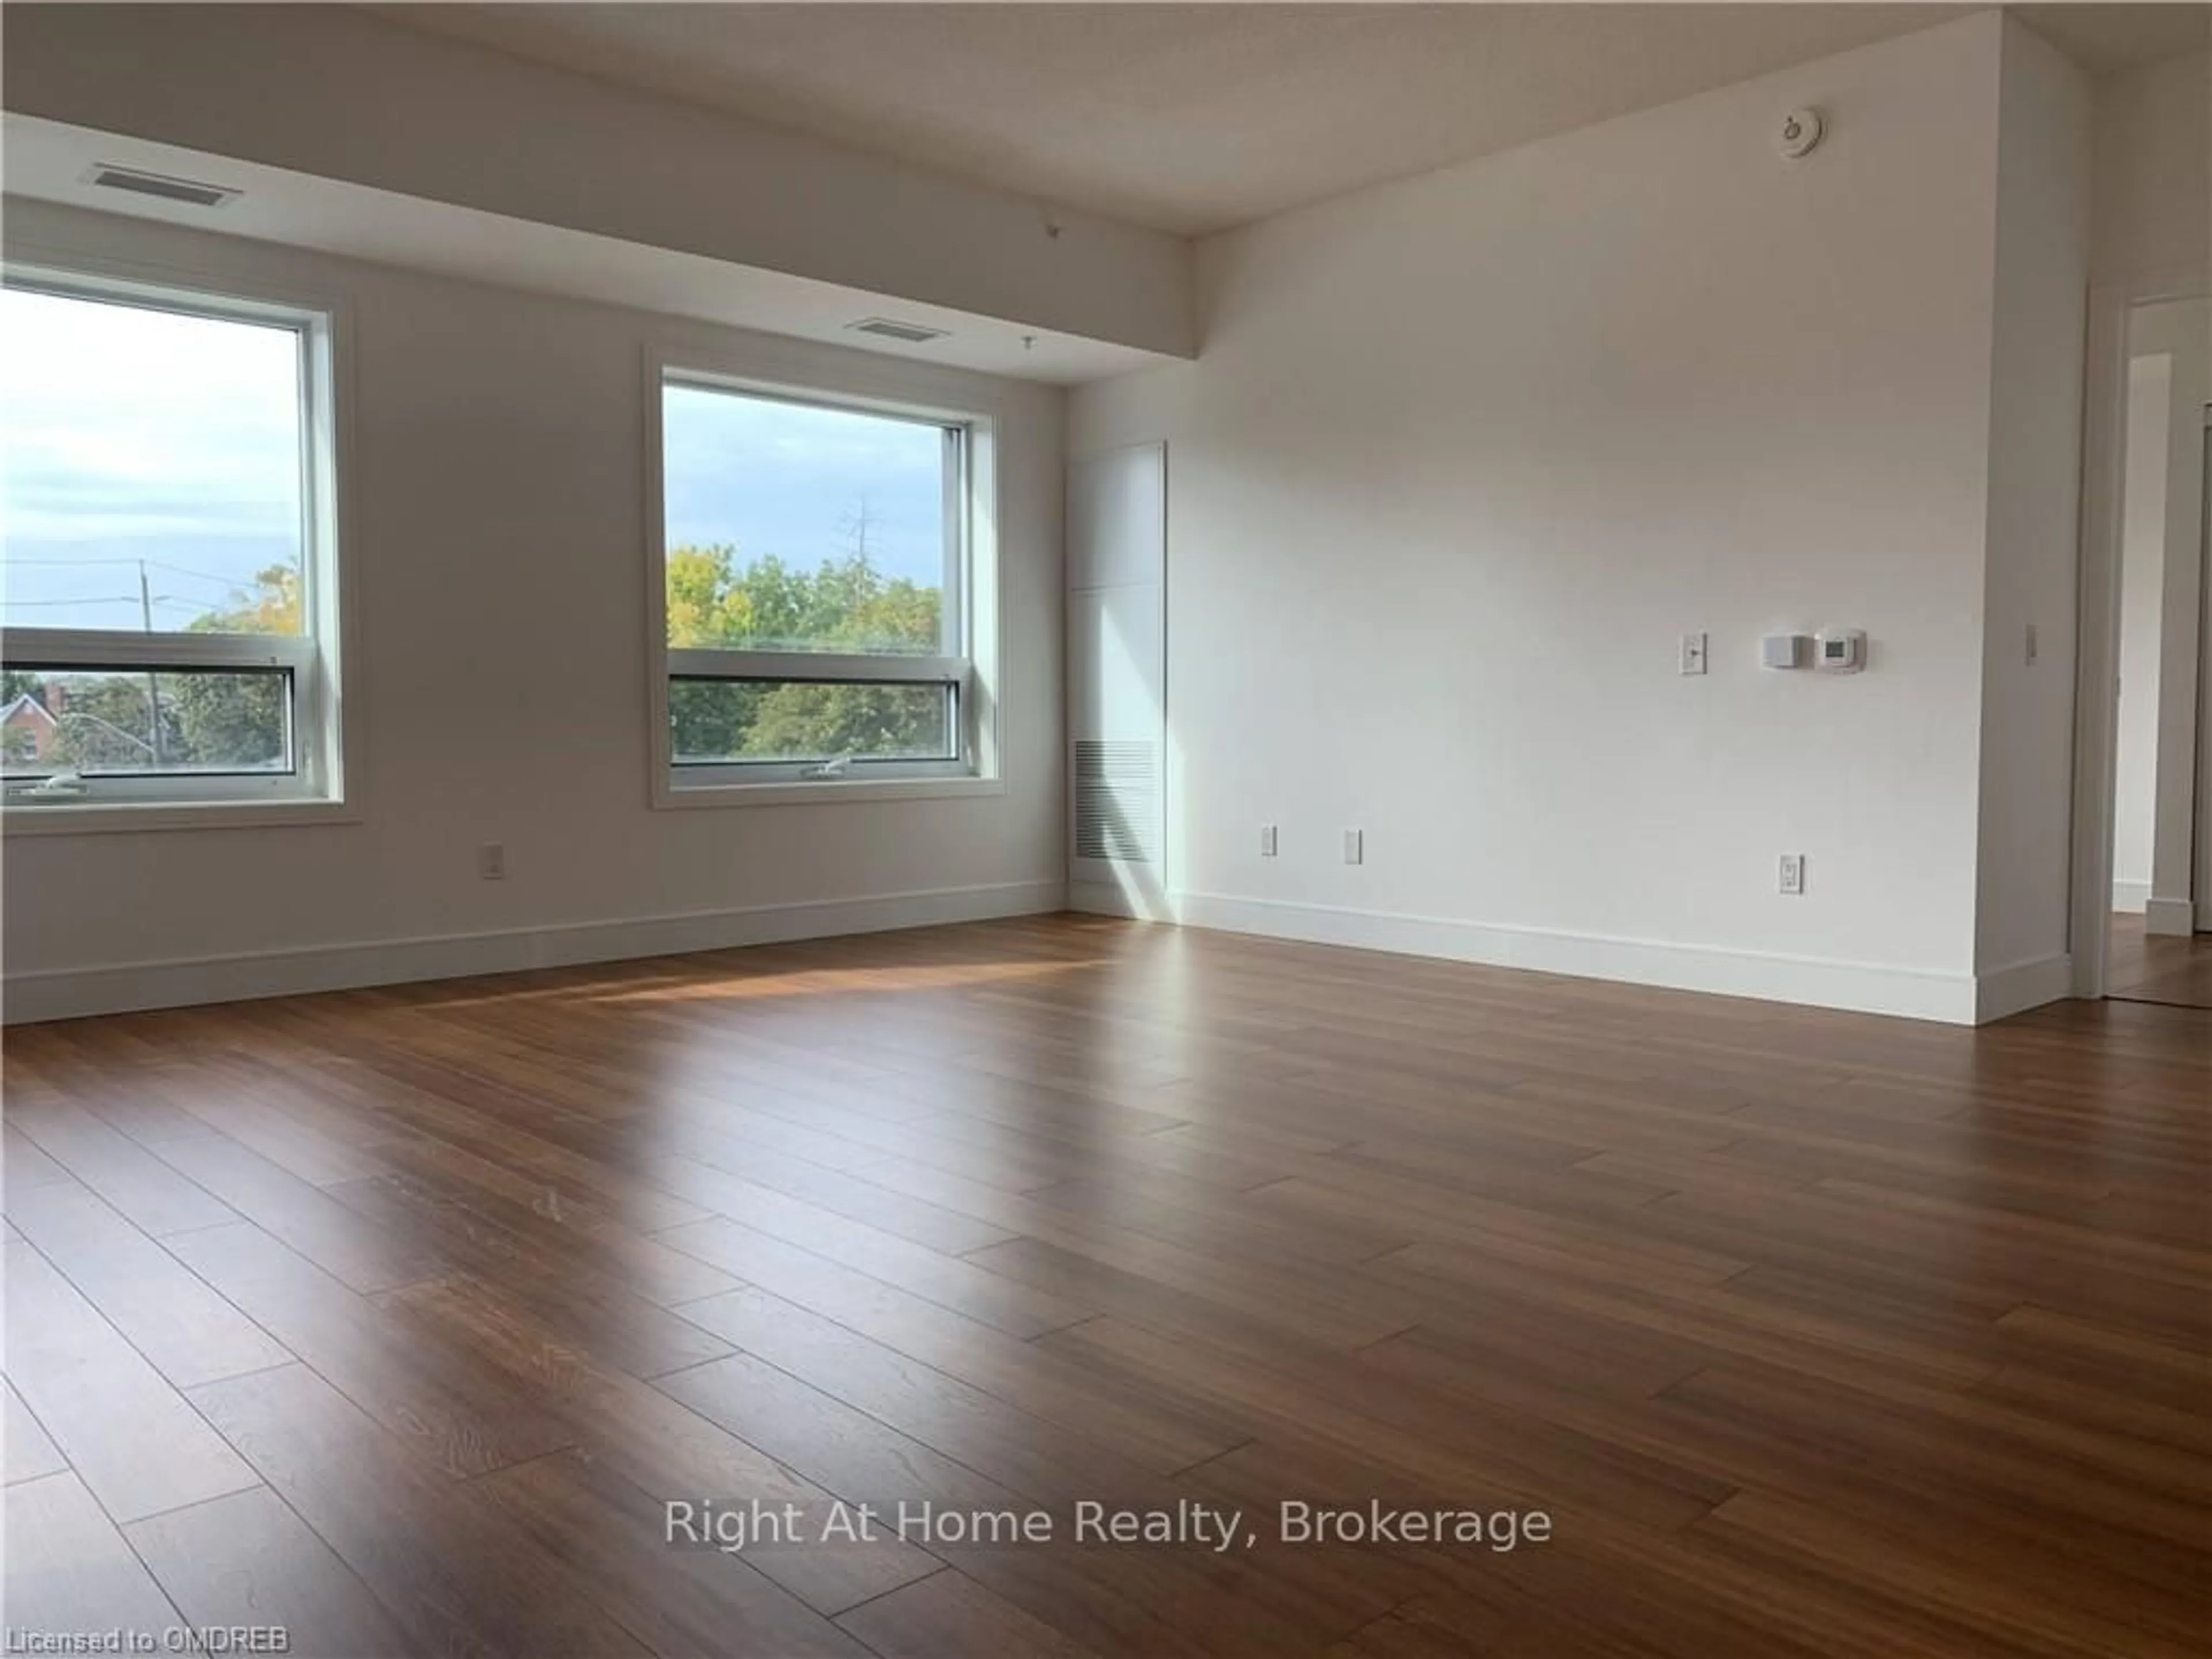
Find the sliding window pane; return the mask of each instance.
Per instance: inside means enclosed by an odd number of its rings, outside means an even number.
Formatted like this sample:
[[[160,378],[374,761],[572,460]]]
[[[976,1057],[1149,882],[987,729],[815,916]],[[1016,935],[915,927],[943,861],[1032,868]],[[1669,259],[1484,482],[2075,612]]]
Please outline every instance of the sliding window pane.
[[[0,618],[8,627],[144,632],[209,631],[300,634],[303,541],[301,334],[295,328],[8,287],[0,293]]]
[[[289,670],[64,671],[11,668],[4,672],[5,702],[0,702],[0,741],[4,741],[4,770],[9,778],[43,777],[67,769],[83,775],[155,775],[289,773],[295,769],[290,721],[291,677]]]
[[[847,756],[857,760],[948,760],[957,757],[955,693],[945,684],[803,682],[677,678],[669,684],[672,755],[677,764],[818,762]]]
[[[957,654],[957,575],[949,562],[948,501],[955,498],[957,447],[941,425],[672,382],[663,388],[663,430],[668,644],[674,647],[868,654]]]

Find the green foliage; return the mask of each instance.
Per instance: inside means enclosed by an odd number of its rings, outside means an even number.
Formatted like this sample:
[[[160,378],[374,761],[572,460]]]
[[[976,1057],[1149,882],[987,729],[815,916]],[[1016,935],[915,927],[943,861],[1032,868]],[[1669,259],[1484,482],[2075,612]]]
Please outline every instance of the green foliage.
[[[280,675],[205,675],[171,677],[165,687],[183,733],[190,765],[220,769],[282,769],[287,758],[288,697]]]
[[[296,635],[301,632],[301,592],[299,570],[291,565],[273,565],[258,571],[252,592],[234,595],[236,602],[231,609],[205,613],[189,624],[189,631],[199,632]]]
[[[163,687],[174,703],[191,765],[218,769],[258,769],[281,766],[287,757],[288,699],[282,677],[272,675],[211,675],[175,676]],[[204,614],[189,626],[193,632],[298,635],[301,626],[301,592],[298,569],[278,564],[258,572],[254,589],[230,610]]]
[[[905,579],[887,579],[866,556],[864,523],[854,551],[808,573],[769,555],[738,568],[732,547],[672,548],[666,560],[668,641],[672,648],[721,648],[927,656],[942,650],[941,595]],[[670,699],[673,750],[678,759],[818,759],[843,756],[939,756],[951,746],[942,694],[909,687],[694,681],[672,684]]]
[[[133,771],[150,769],[270,769],[282,767],[289,757],[288,698],[282,675],[263,672],[46,672],[14,669],[4,675],[5,696],[28,690],[58,717],[51,763],[89,771]],[[289,566],[272,566],[258,573],[252,590],[236,594],[231,608],[204,614],[189,624],[189,632],[296,635],[301,627],[299,572]],[[10,732],[6,759],[16,766],[30,760],[27,732]]]
[[[165,700],[161,701],[158,728],[153,716],[147,675],[88,674],[53,675],[45,692],[48,708],[58,710],[57,735],[49,759],[59,765],[88,770],[142,770],[161,761],[173,765],[183,760],[183,735],[175,709]]]
[[[795,684],[778,686],[765,692],[747,738],[751,752],[791,759],[850,755],[874,757],[943,758],[951,748],[944,691],[937,688],[890,685],[827,685]]]

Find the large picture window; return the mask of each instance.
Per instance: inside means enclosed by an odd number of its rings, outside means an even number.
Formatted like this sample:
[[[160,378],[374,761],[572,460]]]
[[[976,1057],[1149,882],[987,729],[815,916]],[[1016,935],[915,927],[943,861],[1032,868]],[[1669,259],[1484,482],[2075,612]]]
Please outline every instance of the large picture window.
[[[0,757],[10,813],[87,805],[325,799],[336,793],[334,582],[331,565],[328,319],[323,314],[255,302],[9,270],[0,297]]]
[[[809,401],[671,372],[660,382],[660,596],[665,631],[665,760],[674,790],[821,781],[958,777],[975,773],[979,706],[974,656],[975,422]]]

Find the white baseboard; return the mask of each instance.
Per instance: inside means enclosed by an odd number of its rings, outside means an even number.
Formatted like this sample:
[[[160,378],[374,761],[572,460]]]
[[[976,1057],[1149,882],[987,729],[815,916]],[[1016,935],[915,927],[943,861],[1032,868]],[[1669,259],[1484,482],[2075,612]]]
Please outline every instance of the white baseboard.
[[[1551,930],[1491,925],[1308,904],[1185,893],[1176,899],[1176,920],[1198,927],[1719,994],[1966,1024],[1983,1018],[1979,988],[1975,975],[1884,964],[1870,964]]]
[[[88,968],[11,974],[6,978],[0,1013],[10,1024],[593,963],[1058,911],[1066,901],[1064,883],[1045,881],[984,885],[678,915]]]
[[[2112,880],[2111,908],[2114,914],[2140,915],[2144,913],[2152,891],[2148,881],[2124,879],[2117,877]]]
[[[2144,909],[2146,932],[2154,935],[2187,937],[2195,930],[2194,907],[2190,900],[2151,897],[2147,901]]]
[[[1975,1024],[1986,1024],[2072,995],[2073,963],[2070,954],[2060,953],[2025,961],[1977,976]]]
[[[1175,902],[1152,890],[1088,880],[1072,880],[1067,887],[1066,908],[1077,912],[1141,920],[1172,921],[1177,919]]]

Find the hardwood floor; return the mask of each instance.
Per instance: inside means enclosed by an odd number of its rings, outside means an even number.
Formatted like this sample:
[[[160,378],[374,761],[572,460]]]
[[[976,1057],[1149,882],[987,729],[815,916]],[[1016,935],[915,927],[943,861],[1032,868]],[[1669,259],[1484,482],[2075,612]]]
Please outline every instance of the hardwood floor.
[[[2068,1003],[1976,1031],[1066,916],[35,1027],[7,1035],[7,1623],[21,1632],[282,1624],[295,1655],[1395,1656],[2092,1656],[2136,1659],[2206,1652],[2212,1461],[2212,1025],[2185,1009]],[[665,1543],[665,1503],[798,1504],[811,1531],[843,1499],[885,1516],[880,1535],[714,1549]],[[1478,1511],[1490,1540],[1285,1541],[1283,1504]],[[1084,1502],[1148,1511],[1240,1510],[1257,1540],[1096,1543],[1070,1535]],[[898,1504],[1048,1513],[1048,1542],[891,1533]]]
[[[2148,935],[2141,915],[2115,914],[2110,919],[2106,994],[2114,998],[2212,1010],[2212,934],[2198,933],[2187,938]]]

